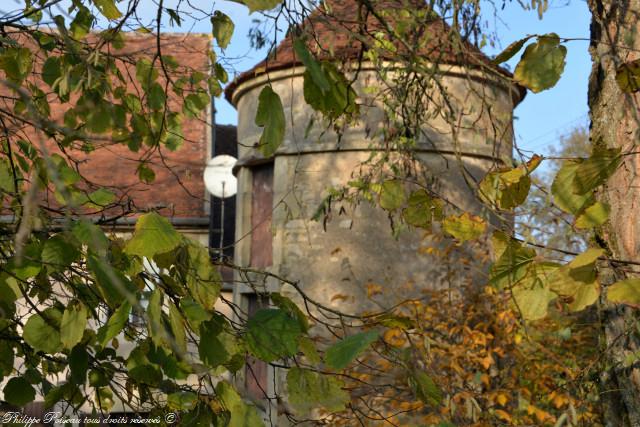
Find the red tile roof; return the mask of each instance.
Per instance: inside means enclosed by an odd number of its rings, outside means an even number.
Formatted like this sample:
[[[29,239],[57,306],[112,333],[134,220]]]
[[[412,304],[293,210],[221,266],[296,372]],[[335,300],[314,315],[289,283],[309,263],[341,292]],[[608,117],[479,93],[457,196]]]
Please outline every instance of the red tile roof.
[[[422,22],[415,31],[411,31],[404,41],[393,40],[394,52],[387,50],[378,50],[380,58],[392,60],[397,60],[399,55],[406,56],[413,53],[430,62],[440,64],[464,65],[487,70],[509,76],[507,71],[492,64],[489,58],[469,42],[459,42],[459,37],[454,37],[451,29],[445,21],[433,13],[427,13],[427,3],[423,0],[368,0],[376,12],[376,16],[366,8],[364,0],[326,0],[306,18],[300,26],[285,37],[271,55],[246,72],[242,73],[228,85],[225,91],[226,98],[231,102],[235,90],[241,83],[268,72],[301,65],[301,61],[296,56],[293,48],[294,32],[298,37],[308,38],[307,47],[320,60],[339,60],[343,62],[358,60],[363,52],[372,48],[377,33],[388,34],[385,24],[392,28],[402,24],[403,15],[421,10],[420,18]],[[417,52],[412,52],[414,46],[420,46]],[[520,89],[522,98],[525,90]]]
[[[120,202],[136,210],[160,209],[161,214],[178,218],[206,218],[204,207],[205,190],[202,177],[210,139],[209,135],[210,119],[204,111],[197,118],[185,119],[182,126],[185,141],[177,151],[171,151],[164,146],[154,147],[142,146],[138,152],[133,152],[125,145],[108,140],[97,141],[95,150],[87,154],[78,149],[66,149],[65,154],[76,162],[81,175],[96,187],[105,186],[115,192]],[[201,34],[161,34],[160,47],[163,55],[171,55],[179,65],[172,77],[176,78],[194,69],[208,75],[210,66],[207,52],[211,49],[209,36]],[[135,62],[143,57],[154,58],[158,49],[156,36],[152,34],[125,33],[125,48],[109,52],[119,58],[118,67],[127,80],[127,90],[131,93],[142,93],[135,79]],[[12,124],[15,137],[30,140],[36,147],[40,147],[38,140],[44,140],[47,151],[60,153],[60,147],[49,137],[16,119]],[[61,103],[46,83],[33,76],[32,82],[45,91],[50,102],[52,120],[61,122],[65,112],[69,109],[70,103]],[[145,159],[156,174],[155,182],[146,185],[138,179],[137,170],[140,159]],[[169,90],[168,105],[172,111],[181,111],[182,97]],[[13,98],[2,96],[0,100],[0,109],[12,110]],[[36,62],[42,64],[46,58],[45,53],[34,48],[40,56]],[[91,44],[96,38],[90,35],[84,40]],[[110,215],[118,215],[121,208],[111,211]],[[1,95],[5,95],[7,89],[0,89]]]

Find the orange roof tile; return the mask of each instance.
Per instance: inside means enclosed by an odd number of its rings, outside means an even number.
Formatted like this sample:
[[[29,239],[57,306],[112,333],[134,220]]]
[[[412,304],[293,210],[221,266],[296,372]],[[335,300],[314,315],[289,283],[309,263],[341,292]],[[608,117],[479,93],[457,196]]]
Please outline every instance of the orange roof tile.
[[[106,140],[99,141],[94,151],[87,153],[77,149],[65,149],[65,154],[76,162],[80,174],[97,187],[105,186],[114,192],[122,203],[136,210],[158,209],[164,215],[180,218],[206,218],[205,205],[205,190],[202,177],[210,142],[210,120],[205,111],[196,118],[185,119],[182,126],[185,141],[177,151],[171,151],[163,147],[150,147],[142,146],[138,152],[133,152],[125,145]],[[195,69],[208,75],[210,67],[207,51],[211,49],[209,36],[201,34],[161,34],[160,47],[163,55],[172,55],[179,65],[175,77]],[[109,53],[122,59],[117,65],[127,80],[127,90],[131,93],[142,93],[135,79],[135,61],[143,57],[153,58],[159,50],[155,34],[124,33],[125,45],[123,49],[114,50]],[[35,148],[40,147],[38,140],[43,140],[49,152],[61,152],[55,141],[18,119],[12,122],[14,137],[33,141]],[[70,103],[61,103],[48,86],[37,77],[30,77],[31,81],[47,93],[53,120],[60,123],[65,113],[74,101],[73,96]],[[156,180],[150,184],[141,183],[136,172],[141,157],[147,161],[156,174]],[[183,99],[170,90],[168,96],[168,106],[174,111],[180,111]],[[6,96],[7,88],[0,90],[0,109],[12,110],[13,96]],[[38,51],[37,63],[42,64],[46,58],[44,51]],[[90,34],[84,41],[91,44],[96,38]],[[18,33],[17,38],[23,43]]]
[[[361,0],[326,0],[305,19],[302,24],[283,39],[272,54],[249,70],[242,73],[225,88],[226,99],[231,102],[234,91],[241,83],[268,72],[301,65],[301,61],[296,56],[293,48],[294,34],[308,39],[307,45],[309,49],[319,60],[339,60],[343,62],[358,60],[363,52],[371,48],[375,40],[375,34],[381,32],[388,34],[385,25],[393,27],[402,21],[402,14],[421,9],[426,11],[427,5],[424,0],[370,0],[377,15],[370,12]],[[408,55],[412,53],[408,46],[420,46],[418,52],[412,52],[433,63],[463,65],[479,68],[484,68],[510,77],[509,72],[491,63],[490,59],[477,48],[466,41],[460,43],[458,38],[454,37],[448,24],[441,18],[432,13],[422,13],[422,22],[416,31],[411,32],[408,38],[402,42],[393,40],[396,52],[380,51],[380,57],[394,61],[400,55]],[[521,99],[524,95],[524,89],[520,88]]]

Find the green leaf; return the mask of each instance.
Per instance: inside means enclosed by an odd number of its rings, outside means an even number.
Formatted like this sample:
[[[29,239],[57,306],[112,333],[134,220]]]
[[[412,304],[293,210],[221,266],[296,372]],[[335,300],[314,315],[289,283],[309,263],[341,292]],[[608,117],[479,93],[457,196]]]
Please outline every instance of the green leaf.
[[[122,14],[115,5],[114,0],[93,0],[93,2],[103,16],[110,20],[114,20],[120,18]]]
[[[320,356],[313,341],[307,336],[304,335],[299,338],[299,347],[309,363],[318,365],[321,361]]]
[[[53,387],[50,391],[46,393],[44,400],[45,409],[49,409],[53,407],[53,406],[64,398],[66,387],[67,389],[67,384],[63,384],[65,385]]]
[[[640,59],[621,64],[616,71],[616,80],[621,90],[626,93],[632,93],[640,90]]]
[[[500,289],[512,286],[522,279],[526,274],[529,266],[533,261],[536,255],[535,249],[525,248],[518,242],[510,240],[499,259],[492,266],[490,272],[490,283]]]
[[[442,400],[442,393],[431,377],[422,371],[412,370],[409,372],[408,381],[416,396],[425,403],[431,405],[438,405]]]
[[[14,192],[15,188],[13,175],[10,163],[9,163],[8,159],[2,158],[0,161],[0,189],[7,192]]]
[[[208,251],[207,249],[198,243],[191,242],[187,247],[189,257],[187,277],[187,286],[193,298],[206,310],[215,311],[215,305],[219,297],[222,284],[222,279],[217,270],[212,266]]]
[[[222,83],[227,83],[228,81],[228,75],[226,69],[219,63],[215,63],[213,66],[215,75],[218,80]]]
[[[47,240],[44,244],[41,256],[42,262],[46,264],[52,269],[58,271],[64,270],[68,267],[80,257],[80,252],[73,241],[73,237],[62,233],[58,233]]]
[[[204,93],[205,94],[189,94],[185,99],[183,107],[183,111],[187,117],[193,118],[197,118],[200,111],[204,110],[208,105],[210,101],[208,94]]]
[[[307,332],[309,328],[309,325],[307,317],[294,302],[290,299],[278,293],[271,293],[270,297],[273,304],[286,312],[291,316],[298,320],[300,327],[303,332]]]
[[[530,174],[535,170],[542,160],[542,156],[534,155],[529,162],[522,164],[515,168],[502,169],[488,173],[481,182],[478,189],[479,196],[482,201],[499,209],[508,210],[520,205],[525,201],[530,189],[531,181]]]
[[[256,125],[264,128],[262,135],[259,142],[259,149],[265,157],[271,157],[282,143],[284,139],[285,127],[285,119],[283,106],[279,96],[272,90],[270,86],[265,86],[260,93],[258,100],[258,105],[255,120]]]
[[[493,259],[498,260],[502,256],[504,252],[511,243],[512,238],[503,231],[499,230],[493,233],[491,237],[491,248],[493,252]]]
[[[89,379],[89,385],[93,387],[101,387],[106,386],[110,384],[110,378],[106,370],[92,369],[89,373],[88,377]]]
[[[604,255],[605,251],[600,248],[590,248],[581,254],[580,254],[570,262],[569,267],[574,270],[582,267],[594,265],[598,258]]]
[[[182,241],[182,236],[173,227],[167,219],[154,212],[150,212],[139,217],[136,223],[135,230],[133,236],[125,246],[125,252],[131,255],[137,255],[143,257],[152,258],[154,255],[168,252],[176,248]]]
[[[13,405],[18,407],[22,407],[31,402],[35,399],[35,390],[27,380],[21,377],[10,378],[3,390],[4,400]]]
[[[459,216],[449,216],[443,220],[442,224],[444,232],[454,237],[462,242],[479,238],[486,231],[487,225],[485,221],[481,218],[465,212]]]
[[[11,342],[7,340],[2,340],[0,343],[0,376],[4,377],[9,375],[13,372],[14,366],[14,350]]]
[[[592,292],[585,288],[590,287],[594,287],[599,290],[596,280],[596,262],[598,258],[604,254],[604,250],[597,248],[590,248],[578,256],[568,264],[557,269],[549,276],[550,289],[560,296],[573,298],[588,299]],[[582,294],[577,296],[578,292]]]
[[[57,79],[62,75],[60,58],[56,56],[52,56],[47,58],[43,65],[42,70],[42,77],[45,82],[52,88]]]
[[[157,69],[155,68],[150,60],[146,58],[140,58],[136,63],[136,76],[137,80],[141,83],[144,88],[148,87],[151,83],[157,79],[159,74]]]
[[[100,346],[103,347],[122,331],[128,320],[131,310],[130,302],[124,301],[121,306],[117,308],[106,324],[99,329],[97,333],[97,341]]]
[[[0,302],[2,302],[13,305],[18,298],[21,294],[21,291],[17,279],[7,274],[2,274],[0,277]]]
[[[19,85],[31,73],[33,65],[33,56],[30,49],[21,47],[19,48],[15,48],[11,47],[4,50],[4,51],[0,56],[0,69],[4,70],[7,79]]]
[[[531,321],[543,318],[547,315],[548,305],[557,295],[545,287],[537,287],[531,288],[521,285],[517,285],[512,290],[512,296],[524,320]]]
[[[597,282],[596,283],[586,284],[578,287],[574,295],[572,301],[569,305],[570,311],[575,312],[580,311],[593,304],[597,301],[600,295],[600,288]]]
[[[30,317],[24,326],[23,335],[24,341],[37,351],[42,351],[49,354],[54,354],[58,352],[62,349],[61,339],[59,330],[60,322],[62,315],[57,309],[50,308],[39,314],[35,314]]]
[[[65,348],[70,349],[80,342],[87,324],[87,310],[83,304],[79,302],[75,302],[68,305],[63,314],[61,323],[60,334],[60,340]]]
[[[263,427],[264,424],[255,407],[251,405],[246,404],[240,396],[228,382],[224,381],[220,381],[217,385],[215,391],[218,398],[229,412],[231,417],[226,427]]]
[[[421,189],[411,193],[407,201],[407,207],[401,212],[406,223],[415,227],[426,228],[430,228],[432,223],[432,214],[433,202],[427,191]]]
[[[302,330],[298,321],[283,310],[279,309],[262,309],[248,320],[246,330],[246,343],[249,350],[256,357],[266,362],[271,362],[285,356],[292,356],[296,354],[298,347],[298,338],[302,334]]]
[[[147,184],[150,184],[154,182],[156,177],[155,172],[144,163],[140,163],[137,168],[138,176],[141,182],[143,182]]]
[[[620,153],[620,149],[616,148],[610,149],[596,149],[589,158],[579,163],[577,167],[573,183],[572,189],[575,194],[585,194],[590,192],[599,186],[605,183],[609,178],[616,171],[622,160]]]
[[[305,42],[301,38],[296,38],[293,43],[294,50],[298,59],[302,62],[316,86],[320,89],[323,94],[327,93],[330,89],[330,84],[319,62],[312,56],[307,47]]]
[[[197,330],[199,329],[201,323],[210,319],[212,315],[206,311],[199,303],[190,298],[182,298],[180,301],[180,307],[190,325],[191,325],[192,329]]]
[[[610,208],[608,204],[600,202],[596,202],[580,213],[577,217],[574,224],[576,228],[585,229],[593,228],[602,225],[608,220],[610,212]]]
[[[330,412],[338,412],[344,410],[346,404],[350,399],[348,393],[342,389],[343,383],[338,379],[334,377],[317,373],[311,370],[294,367],[287,372],[287,389],[290,403],[299,415],[306,415],[316,408],[320,407]]]
[[[98,407],[101,411],[105,411],[107,412],[111,410],[115,403],[113,399],[113,393],[109,387],[104,387],[96,390],[95,397],[94,401],[98,403]]]
[[[169,322],[172,338],[175,345],[178,351],[185,353],[187,349],[187,340],[184,321],[180,312],[173,302],[169,301]]]
[[[498,206],[500,209],[504,209],[506,210],[514,208],[524,203],[529,193],[531,185],[531,180],[529,176],[526,175],[521,177],[518,181],[513,184],[505,186],[502,191]]]
[[[534,36],[528,36],[516,41],[510,44],[510,45],[494,58],[492,62],[497,65],[505,62],[512,58],[524,45],[527,41]]]
[[[311,69],[306,69],[303,78],[303,92],[305,101],[315,110],[322,113],[332,121],[343,115],[352,116],[358,113],[358,107],[356,103],[356,93],[347,78],[331,62],[321,62],[320,67],[329,84],[329,91],[325,92],[316,82]]]
[[[71,352],[68,359],[69,362],[70,376],[73,383],[79,385],[84,385],[86,381],[87,373],[89,365],[89,355],[86,349],[83,345],[76,345]]]
[[[160,287],[156,287],[151,294],[147,309],[148,323],[149,335],[158,347],[168,344],[168,334],[165,328],[163,312],[162,310],[164,295]]]
[[[200,324],[200,340],[198,344],[198,349],[200,358],[204,364],[214,369],[223,364],[229,361],[231,356],[218,337],[222,331],[222,325],[219,318],[203,322]]]
[[[162,380],[163,376],[160,368],[154,365],[148,364],[141,364],[143,365],[136,366],[129,370],[128,374],[133,380],[147,384],[153,386],[160,384]]]
[[[179,14],[176,10],[169,8],[165,8],[166,12],[169,14],[170,18],[170,24],[172,27],[174,23],[178,25],[176,26],[181,26],[182,22],[182,20]]]
[[[640,279],[636,278],[629,278],[615,283],[607,288],[607,299],[614,303],[620,303],[636,307],[640,307]]]
[[[386,313],[376,318],[376,322],[388,328],[396,328],[401,330],[405,330],[417,327],[414,321],[408,317],[396,314],[390,313]]]
[[[567,51],[565,46],[560,45],[560,39],[556,33],[550,33],[543,36],[539,36],[537,42],[529,45],[522,56],[514,72],[514,80],[536,93],[550,88],[554,86],[560,78],[564,70],[565,63],[565,59]]]
[[[377,331],[368,331],[349,336],[334,344],[325,351],[325,361],[327,365],[337,370],[340,370],[345,368],[377,339],[379,335]]]
[[[215,11],[213,16],[211,17],[212,29],[212,33],[221,49],[226,49],[232,37],[234,30],[235,26],[233,22],[230,17],[223,13],[219,11]]]
[[[195,408],[188,412],[184,413],[180,415],[180,425],[184,427],[195,427],[216,425],[218,418],[216,417],[214,423],[214,415],[212,410],[210,406],[201,402],[195,407]]]
[[[40,254],[41,252],[40,247],[35,241],[26,246],[24,250],[23,256],[19,259],[14,256],[9,261],[6,266],[7,270],[13,273],[18,279],[25,280],[36,276],[42,270],[42,264],[40,260]]]
[[[111,307],[115,308],[123,299],[130,298],[136,293],[137,289],[130,279],[121,271],[108,264],[105,260],[90,253],[86,258],[89,271],[92,272],[99,291],[105,302]]]
[[[187,411],[193,409],[196,405],[198,401],[198,397],[196,393],[190,392],[177,392],[171,394],[167,396],[167,405],[169,409],[180,411]]]
[[[551,189],[553,197],[553,201],[556,206],[565,212],[572,214],[576,214],[584,209],[584,207],[593,203],[594,199],[591,191],[584,194],[576,194],[573,190],[573,183],[579,166],[582,160],[567,160],[562,163],[562,166],[558,172],[552,184]]]
[[[249,13],[252,13],[256,11],[265,11],[270,10],[281,4],[283,0],[232,0],[238,3],[246,5],[249,9]]]
[[[403,183],[399,180],[388,180],[381,183],[379,198],[380,207],[386,210],[392,211],[402,207],[405,201],[405,195]]]
[[[150,86],[147,93],[147,101],[149,108],[156,111],[161,110],[165,107],[165,103],[167,98],[163,88],[159,83],[154,82]]]
[[[77,40],[81,40],[90,32],[95,20],[95,18],[85,6],[79,6],[75,13],[75,16],[69,27],[72,37]]]
[[[102,208],[107,206],[112,203],[115,199],[115,194],[112,192],[104,188],[101,188],[89,194],[89,200],[93,206],[98,208]]]

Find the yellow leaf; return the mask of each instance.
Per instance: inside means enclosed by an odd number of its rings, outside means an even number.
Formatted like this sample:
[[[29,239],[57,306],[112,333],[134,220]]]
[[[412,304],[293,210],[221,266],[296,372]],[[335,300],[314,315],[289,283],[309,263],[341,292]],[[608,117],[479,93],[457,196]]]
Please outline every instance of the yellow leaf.
[[[501,393],[497,395],[496,400],[499,405],[504,406],[508,403],[508,399],[509,400],[507,395],[503,393]]]
[[[485,232],[487,225],[483,219],[466,212],[459,216],[450,216],[444,219],[443,224],[443,228],[445,232],[461,241],[471,240],[480,237]]]
[[[495,414],[500,420],[511,423],[512,419],[512,418],[506,411],[498,409],[496,411],[495,409]]]
[[[559,409],[560,408],[565,405],[569,403],[570,401],[569,397],[563,394],[557,394],[552,398],[552,402],[555,407]]]
[[[487,387],[489,387],[491,382],[490,376],[486,374],[482,374],[480,377],[481,382]]]
[[[493,359],[491,355],[489,353],[487,356],[481,359],[480,363],[483,367],[485,370],[490,368],[489,367],[493,364]]]
[[[576,292],[573,296],[573,301],[569,305],[570,310],[574,312],[580,311],[596,302],[600,294],[600,289],[597,282],[590,284],[586,284],[579,286]]]

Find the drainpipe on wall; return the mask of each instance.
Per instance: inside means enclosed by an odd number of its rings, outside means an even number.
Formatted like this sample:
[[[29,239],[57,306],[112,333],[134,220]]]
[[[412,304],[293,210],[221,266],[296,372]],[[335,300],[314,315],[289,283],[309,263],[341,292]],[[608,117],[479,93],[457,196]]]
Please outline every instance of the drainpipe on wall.
[[[209,217],[208,238],[208,242],[210,257],[213,257],[214,245],[214,236],[213,238],[214,230],[214,204],[213,195],[209,193]],[[216,144],[216,119],[215,98],[211,97],[211,138],[210,157],[208,160],[215,156]]]

